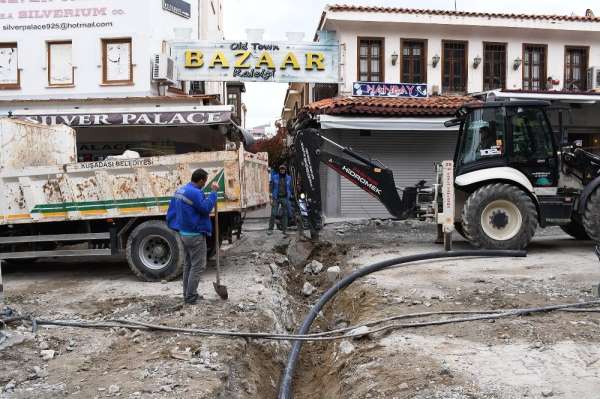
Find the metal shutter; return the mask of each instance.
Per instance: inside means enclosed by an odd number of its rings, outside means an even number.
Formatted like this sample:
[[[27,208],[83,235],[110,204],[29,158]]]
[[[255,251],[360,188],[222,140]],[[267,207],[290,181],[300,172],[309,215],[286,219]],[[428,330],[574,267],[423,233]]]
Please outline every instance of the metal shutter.
[[[360,131],[343,131],[340,142],[358,152],[380,161],[394,172],[396,186],[401,187],[412,186],[420,180],[426,180],[431,184],[435,178],[434,163],[436,162],[453,158],[457,136],[457,132],[447,131],[393,132],[381,132],[373,131],[371,136],[360,136]],[[383,206],[375,199],[342,177],[341,182],[341,212],[343,217],[370,218],[387,218],[391,216]]]

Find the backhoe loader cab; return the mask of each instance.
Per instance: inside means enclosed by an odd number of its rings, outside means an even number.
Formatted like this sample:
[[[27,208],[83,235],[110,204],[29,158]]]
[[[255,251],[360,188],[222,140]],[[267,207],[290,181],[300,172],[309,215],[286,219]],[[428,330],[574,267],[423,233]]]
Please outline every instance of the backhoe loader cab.
[[[500,249],[526,248],[538,226],[560,225],[567,232],[577,238],[590,238],[599,239],[600,167],[597,157],[578,148],[568,147],[559,149],[546,113],[548,103],[539,101],[515,101],[511,102],[492,102],[469,105],[460,110],[456,119],[446,125],[457,124],[461,126],[454,159],[455,171],[456,209],[455,216],[457,230],[477,247]]]

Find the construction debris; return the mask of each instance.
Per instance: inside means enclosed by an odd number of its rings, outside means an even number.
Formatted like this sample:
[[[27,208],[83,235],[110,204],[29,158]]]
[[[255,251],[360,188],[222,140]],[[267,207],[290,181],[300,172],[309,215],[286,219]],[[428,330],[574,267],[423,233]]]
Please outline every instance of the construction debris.
[[[41,350],[40,353],[42,360],[48,361],[53,359],[55,355],[56,352],[53,350]]]
[[[293,266],[298,267],[302,267],[306,264],[309,259],[314,248],[313,244],[309,241],[299,239],[295,238],[292,238],[287,248],[287,257],[289,261]]]
[[[321,273],[324,267],[322,263],[316,260],[312,260],[309,264],[305,266],[304,270],[304,274],[310,274],[317,275]]]
[[[316,289],[313,285],[308,282],[305,282],[302,289],[302,294],[307,297],[312,295],[316,290]]]
[[[338,266],[332,266],[334,267],[329,267],[327,270],[327,276],[328,280],[330,283],[334,283],[341,278],[341,268]]]

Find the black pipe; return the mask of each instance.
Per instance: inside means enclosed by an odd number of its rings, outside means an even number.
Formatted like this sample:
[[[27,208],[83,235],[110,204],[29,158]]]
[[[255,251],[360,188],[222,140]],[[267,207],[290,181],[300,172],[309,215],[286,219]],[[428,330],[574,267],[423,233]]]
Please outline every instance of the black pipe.
[[[296,335],[303,335],[309,333],[311,325],[328,301],[359,278],[390,267],[412,262],[445,258],[470,257],[524,257],[527,255],[526,251],[481,250],[481,251],[467,250],[466,251],[440,252],[400,257],[395,258],[370,265],[355,271],[351,274],[338,282],[324,293],[310,311],[304,320]],[[301,341],[295,341],[290,352],[282,379],[279,392],[278,399],[291,399],[293,378],[299,357],[303,342]]]

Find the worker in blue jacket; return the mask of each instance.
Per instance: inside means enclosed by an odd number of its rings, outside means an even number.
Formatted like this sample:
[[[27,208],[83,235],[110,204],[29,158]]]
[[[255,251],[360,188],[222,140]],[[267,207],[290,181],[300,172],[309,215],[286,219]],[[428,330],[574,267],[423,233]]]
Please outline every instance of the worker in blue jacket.
[[[290,201],[292,197],[292,190],[291,177],[287,173],[287,168],[285,165],[281,165],[277,171],[273,171],[271,175],[270,187],[271,197],[271,215],[267,234],[271,235],[274,229],[275,220],[279,212],[280,207],[282,210],[282,233],[287,235],[288,217],[290,206]]]
[[[214,207],[217,200],[217,192],[220,186],[214,182],[211,187],[212,192],[208,196],[204,193],[203,188],[207,181],[208,173],[201,168],[193,172],[190,182],[176,191],[170,202],[167,214],[167,224],[172,229],[178,231],[184,246],[185,254],[183,277],[183,290],[184,302],[188,304],[196,304],[198,300],[204,298],[196,292],[200,281],[200,275],[206,267],[207,257],[207,251],[206,238],[212,236],[212,224],[210,218],[210,213]]]

